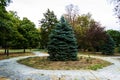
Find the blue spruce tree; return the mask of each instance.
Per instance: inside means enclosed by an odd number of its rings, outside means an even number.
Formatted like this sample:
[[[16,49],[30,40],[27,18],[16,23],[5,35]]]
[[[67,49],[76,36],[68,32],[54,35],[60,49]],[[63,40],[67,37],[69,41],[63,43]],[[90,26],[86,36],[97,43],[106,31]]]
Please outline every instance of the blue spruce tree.
[[[48,52],[50,56],[49,57],[50,60],[55,61],[64,61],[73,60],[71,61],[77,60],[77,50],[78,52],[77,48],[77,44],[76,39],[74,35],[74,31],[73,31],[71,26],[68,24],[64,18],[65,17],[61,17],[61,18],[60,22],[56,25],[55,30],[54,28],[49,36],[48,48]]]
[[[102,47],[102,54],[109,55],[113,55],[114,53],[115,46],[115,42],[114,41],[110,35],[108,35],[107,38],[107,40],[106,40],[104,45]]]

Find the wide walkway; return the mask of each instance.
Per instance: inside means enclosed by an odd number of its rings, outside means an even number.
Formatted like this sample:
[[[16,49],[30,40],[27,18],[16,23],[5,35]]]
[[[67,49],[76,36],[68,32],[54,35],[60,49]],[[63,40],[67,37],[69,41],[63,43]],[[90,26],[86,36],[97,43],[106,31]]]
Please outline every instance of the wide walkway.
[[[120,80],[120,60],[117,59],[120,58],[120,57],[96,57],[98,58],[109,61],[109,62],[113,63],[112,65],[96,71],[88,70],[40,70],[36,69],[23,65],[20,64],[16,62],[17,60],[29,57],[35,57],[33,56],[26,56],[24,57],[20,57],[8,59],[2,60],[0,60],[0,77],[3,76],[10,78],[10,80]],[[35,56],[47,56],[49,55],[45,54],[38,52],[34,52]],[[93,57],[95,57],[94,55]]]

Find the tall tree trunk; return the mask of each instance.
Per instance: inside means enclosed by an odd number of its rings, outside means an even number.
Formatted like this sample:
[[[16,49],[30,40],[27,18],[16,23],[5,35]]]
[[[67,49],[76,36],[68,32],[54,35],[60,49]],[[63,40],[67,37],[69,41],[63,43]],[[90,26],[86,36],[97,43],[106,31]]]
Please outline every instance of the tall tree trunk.
[[[4,47],[5,49],[4,54],[6,55],[7,54],[7,50],[6,43],[3,44],[5,44]]]
[[[25,53],[26,52],[25,47],[23,52]]]
[[[9,49],[7,49],[7,56],[9,56]]]
[[[7,51],[6,47],[4,53],[6,56]]]

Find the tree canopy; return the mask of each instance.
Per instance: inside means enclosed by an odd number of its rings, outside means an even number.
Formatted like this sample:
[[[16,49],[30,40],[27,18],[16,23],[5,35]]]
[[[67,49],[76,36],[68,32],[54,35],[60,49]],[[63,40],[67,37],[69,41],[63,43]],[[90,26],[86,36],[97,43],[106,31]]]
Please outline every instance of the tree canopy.
[[[113,2],[114,6],[114,11],[120,21],[120,0],[110,0]]]
[[[114,30],[107,30],[107,33],[112,37],[115,42],[115,45],[118,46],[120,45],[120,31]]]
[[[21,44],[22,44],[21,48],[25,49],[30,48],[36,48],[38,46],[39,42],[39,35],[38,31],[35,27],[35,24],[28,19],[29,18],[24,17],[22,21],[20,22],[20,26],[18,28],[19,33],[22,34],[23,38]]]
[[[93,19],[91,14],[90,13],[86,14],[79,14],[79,10],[77,5],[70,4],[65,7],[66,12],[67,13],[63,14],[64,18],[62,17],[60,21],[58,21],[56,15],[53,13],[55,12],[48,9],[47,10],[44,14],[43,12],[44,17],[39,21],[40,25],[40,29],[38,30],[33,22],[26,17],[25,17],[22,19],[18,16],[16,11],[8,11],[7,12],[6,7],[10,4],[11,0],[0,0],[0,47],[4,48],[5,49],[5,53],[9,53],[9,49],[17,48],[18,49],[24,49],[24,53],[26,48],[37,48],[39,45],[39,48],[46,49],[50,50],[49,51],[51,61],[53,57],[53,60],[76,60],[77,58],[76,59],[77,47],[79,50],[90,51],[100,51],[106,54],[108,54],[109,53],[104,51],[106,50],[110,47],[111,50],[110,53],[113,53],[114,46],[114,42],[117,47],[119,47],[120,43],[119,38],[120,40],[120,32],[115,30],[111,30],[105,31],[104,27],[102,27],[102,25]],[[118,5],[120,1],[118,0],[114,0],[116,4],[115,9],[116,12],[119,19],[119,5]],[[104,50],[99,47],[104,46]],[[59,47],[55,48],[57,44],[57,46]],[[65,49],[67,50],[64,51],[64,48]],[[112,45],[113,47],[109,46]],[[69,53],[70,55],[66,54]],[[78,46],[75,45],[78,44]],[[109,38],[108,36],[109,34]],[[64,59],[63,57],[64,55]]]
[[[50,11],[49,8],[45,14],[44,12],[44,18],[40,20],[41,27],[40,28],[41,32],[40,30],[40,36],[41,34],[40,40],[41,48],[45,48],[43,49],[47,48],[48,37],[51,32],[52,29],[54,28],[58,21],[57,20],[56,16],[53,11]]]

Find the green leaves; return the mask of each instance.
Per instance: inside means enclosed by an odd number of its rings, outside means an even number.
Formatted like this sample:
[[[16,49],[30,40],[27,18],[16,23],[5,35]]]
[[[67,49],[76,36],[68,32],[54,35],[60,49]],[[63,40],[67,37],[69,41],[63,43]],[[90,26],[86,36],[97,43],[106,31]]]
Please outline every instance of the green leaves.
[[[115,45],[118,46],[119,46],[120,42],[120,32],[116,30],[108,30],[107,33],[112,37],[115,42]]]
[[[106,42],[102,47],[102,53],[108,55],[113,55],[114,53],[115,44],[114,41],[110,35],[108,35],[107,38]]]
[[[8,6],[11,1],[12,0],[0,0],[0,6]]]
[[[19,33],[22,34],[25,40],[21,40],[24,42],[22,42],[22,46],[21,47],[23,46],[25,48],[30,48],[28,47],[35,48],[38,46],[39,40],[39,34],[36,28],[35,27],[34,23],[29,20],[30,19],[24,18],[23,19],[21,22],[19,27],[18,28]]]
[[[41,26],[40,30],[42,31],[40,32],[41,38],[40,40],[41,48],[47,48],[48,37],[52,30],[52,28],[53,30],[55,26],[57,22],[58,22],[56,17],[53,11],[50,11],[49,8],[45,14],[44,12],[44,17],[40,22]]]

